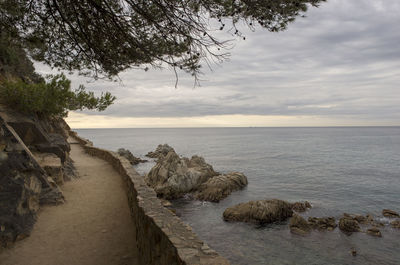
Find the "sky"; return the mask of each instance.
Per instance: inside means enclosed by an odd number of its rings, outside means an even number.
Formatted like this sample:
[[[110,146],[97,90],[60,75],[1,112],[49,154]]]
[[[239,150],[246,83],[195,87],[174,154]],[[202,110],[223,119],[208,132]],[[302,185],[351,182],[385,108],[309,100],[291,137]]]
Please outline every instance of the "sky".
[[[400,0],[329,0],[318,8],[310,8],[305,18],[298,18],[285,32],[273,33],[258,28],[255,32],[243,30],[247,40],[237,39],[233,41],[230,59],[219,65],[212,65],[212,71],[205,69],[200,86],[194,87],[192,77],[184,73],[179,73],[179,87],[175,88],[175,73],[169,68],[161,70],[151,69],[146,72],[139,70],[131,70],[121,73],[119,82],[95,81],[75,75],[69,76],[74,88],[83,83],[89,90],[99,94],[103,91],[109,91],[118,98],[105,112],[86,111],[80,112],[70,112],[67,121],[72,128],[99,128],[206,127],[331,126],[400,126]],[[49,73],[50,69],[40,64],[35,64],[39,73]],[[230,39],[233,37],[227,33],[222,38]]]

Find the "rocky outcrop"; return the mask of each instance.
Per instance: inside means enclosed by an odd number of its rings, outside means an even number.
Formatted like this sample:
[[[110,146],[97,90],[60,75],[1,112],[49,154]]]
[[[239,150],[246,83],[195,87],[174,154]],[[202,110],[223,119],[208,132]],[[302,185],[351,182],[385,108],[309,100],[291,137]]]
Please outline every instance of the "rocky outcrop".
[[[302,217],[300,215],[294,214],[290,221],[289,227],[291,232],[295,234],[301,235],[305,235],[309,233],[311,229],[311,228],[308,222]]]
[[[140,163],[144,163],[149,161],[146,160],[143,160],[139,158],[134,156],[129,150],[123,148],[119,148],[117,152],[120,156],[125,157],[132,165],[136,165]]]
[[[47,175],[51,177],[56,184],[60,185],[64,183],[64,181],[63,166],[59,157],[52,153],[33,153],[37,160],[40,166],[46,171]]]
[[[292,203],[292,210],[300,213],[303,212],[304,212],[308,209],[312,208],[311,204],[307,201],[303,201],[305,202],[298,202]]]
[[[378,237],[382,237],[382,235],[380,231],[377,227],[371,227],[373,228],[369,228],[366,233],[373,236]]]
[[[274,199],[270,200],[251,201],[246,203],[241,203],[232,207],[227,208],[223,213],[223,217],[225,221],[236,221],[258,223],[262,224],[271,223],[279,221],[284,221],[293,215],[293,212],[291,208],[291,204],[285,201]]]
[[[336,222],[334,217],[324,217],[320,218],[314,217],[309,217],[308,220],[309,225],[314,229],[322,230],[326,230],[330,231],[334,230],[337,226]]]
[[[44,204],[58,204],[64,202],[64,197],[59,187],[66,179],[70,179],[76,175],[73,163],[69,156],[70,147],[67,141],[70,129],[62,118],[50,117],[40,117],[34,114],[21,114],[0,104],[0,228],[0,240],[3,246],[29,235],[36,218],[36,214],[40,206]]]
[[[162,158],[166,156],[170,151],[175,151],[172,147],[167,144],[160,144],[160,146],[159,144],[154,152],[152,152],[152,151],[145,155],[148,157],[153,158]]]
[[[345,217],[340,218],[339,222],[339,226],[340,230],[349,235],[354,232],[360,232],[361,230],[359,225],[357,221],[352,218],[348,216],[343,216]]]
[[[233,172],[227,174],[215,176],[209,179],[204,183],[200,185],[195,194],[195,197],[200,200],[218,202],[223,199],[230,195],[234,191],[236,191],[244,188],[248,183],[246,176],[242,173],[237,172]]]
[[[396,212],[392,210],[388,209],[383,209],[382,211],[382,215],[389,218],[396,218],[400,217],[399,213]]]
[[[36,215],[40,204],[55,203],[59,203],[63,202],[63,195],[57,186],[40,166],[36,159],[12,127],[0,116],[0,216],[0,241],[3,246],[8,244],[14,241],[28,236],[36,219]]]
[[[165,157],[160,155],[158,162],[150,171],[145,178],[147,184],[155,190],[158,196],[168,199],[175,199],[181,197],[186,193],[196,190],[200,185],[212,177],[213,177],[219,174],[214,171],[211,165],[207,164],[203,158],[198,156],[194,156],[190,159],[186,158],[180,158],[173,149]]]

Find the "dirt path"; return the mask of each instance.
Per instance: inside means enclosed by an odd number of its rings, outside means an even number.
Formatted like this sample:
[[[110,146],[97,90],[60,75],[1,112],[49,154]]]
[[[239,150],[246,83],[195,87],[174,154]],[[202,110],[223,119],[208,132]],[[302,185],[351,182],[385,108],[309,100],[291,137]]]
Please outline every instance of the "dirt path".
[[[71,144],[71,156],[79,173],[80,177],[64,184],[62,188],[66,201],[64,205],[43,207],[39,213],[38,220],[30,237],[16,243],[14,247],[0,254],[0,265],[7,265],[114,265],[137,264],[137,256],[134,227],[131,219],[122,179],[106,161],[88,156],[78,144]]]

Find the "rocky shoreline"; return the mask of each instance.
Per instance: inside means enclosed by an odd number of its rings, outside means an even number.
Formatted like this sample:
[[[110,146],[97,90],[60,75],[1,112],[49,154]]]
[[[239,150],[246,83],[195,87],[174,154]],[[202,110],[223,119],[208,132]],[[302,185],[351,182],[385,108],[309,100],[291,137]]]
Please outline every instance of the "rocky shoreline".
[[[156,159],[156,164],[145,177],[146,183],[155,190],[158,197],[165,199],[163,205],[173,211],[172,204],[167,201],[180,198],[186,194],[190,194],[193,199],[215,202],[219,202],[233,192],[245,188],[249,182],[243,173],[235,172],[223,174],[214,171],[211,165],[207,164],[202,157],[194,156],[190,159],[178,156],[173,148],[165,144],[158,146],[155,151],[149,152],[146,156]],[[364,215],[344,213],[341,217],[336,218],[332,216],[324,217],[310,217],[306,219],[300,214],[312,208],[310,202],[296,202],[292,203],[276,199],[252,201],[241,203],[227,208],[223,213],[222,220],[230,222],[244,222],[260,224],[266,224],[287,221],[290,232],[296,235],[307,236],[313,231],[332,231],[337,228],[343,233],[349,236],[354,233],[362,232],[375,237],[382,237],[382,229],[388,226],[378,220],[383,217],[392,219],[389,225],[395,229],[400,229],[400,214],[390,209],[383,209],[381,216]],[[357,250],[349,252],[353,255],[357,255]]]

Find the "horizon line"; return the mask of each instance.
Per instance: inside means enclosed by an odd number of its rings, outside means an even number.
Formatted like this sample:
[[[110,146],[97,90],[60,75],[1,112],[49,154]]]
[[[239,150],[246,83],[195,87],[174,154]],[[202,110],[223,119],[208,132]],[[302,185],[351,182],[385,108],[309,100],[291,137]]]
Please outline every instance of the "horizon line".
[[[220,128],[223,129],[230,128],[234,129],[239,128],[386,128],[390,127],[392,128],[396,127],[400,127],[400,125],[355,125],[357,126],[349,125],[339,125],[335,126],[218,126],[214,127],[210,126],[200,127],[104,127],[82,128],[70,128],[73,129],[79,130],[92,129],[216,129]]]

